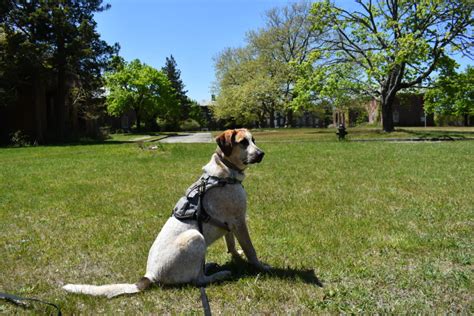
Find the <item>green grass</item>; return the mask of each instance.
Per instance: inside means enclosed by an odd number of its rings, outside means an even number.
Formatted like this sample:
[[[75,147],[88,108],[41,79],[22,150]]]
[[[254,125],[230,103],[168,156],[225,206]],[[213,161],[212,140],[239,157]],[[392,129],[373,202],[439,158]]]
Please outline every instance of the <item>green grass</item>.
[[[457,139],[474,139],[474,127],[468,127],[397,127],[395,131],[391,133],[385,133],[381,128],[369,127],[355,127],[353,128],[348,128],[346,139],[351,140],[377,140],[400,139],[419,139],[442,138],[449,137]],[[265,129],[255,130],[261,138],[262,136],[264,141],[278,142],[311,141],[335,141],[337,138],[337,128],[325,128],[321,129],[309,128],[299,128],[295,129]],[[217,135],[218,131],[213,133]]]
[[[244,185],[248,195],[248,217],[253,242],[261,259],[275,268],[273,273],[261,274],[244,265],[231,264],[223,242],[219,241],[209,249],[207,259],[229,267],[236,274],[234,279],[207,287],[213,312],[226,314],[369,313],[474,313],[473,296],[474,142],[406,143],[369,142],[359,143],[328,141],[312,141],[310,130],[256,131],[255,138],[267,155],[261,164],[249,167]],[[155,287],[143,293],[110,299],[67,294],[60,288],[66,282],[104,284],[137,281],[144,273],[148,250],[175,203],[185,190],[200,174],[215,146],[211,144],[165,144],[155,151],[143,151],[135,144],[105,144],[95,145],[0,149],[0,291],[44,299],[59,304],[65,314],[153,314],[202,313],[198,289],[191,286],[165,288]],[[39,304],[34,309],[22,309],[0,301],[0,314],[52,312]]]

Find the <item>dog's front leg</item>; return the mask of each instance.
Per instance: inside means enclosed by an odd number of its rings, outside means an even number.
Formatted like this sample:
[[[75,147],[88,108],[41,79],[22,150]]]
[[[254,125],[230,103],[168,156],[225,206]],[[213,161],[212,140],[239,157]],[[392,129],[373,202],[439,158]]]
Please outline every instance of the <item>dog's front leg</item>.
[[[245,220],[243,220],[236,225],[234,233],[246,256],[249,262],[256,267],[262,270],[266,271],[270,270],[270,266],[261,263],[258,258],[254,247],[251,241],[247,226]]]
[[[236,248],[235,240],[234,235],[232,232],[228,232],[227,234],[226,232],[225,239],[227,248],[227,252],[231,254],[234,259],[241,259],[241,255],[237,249]]]

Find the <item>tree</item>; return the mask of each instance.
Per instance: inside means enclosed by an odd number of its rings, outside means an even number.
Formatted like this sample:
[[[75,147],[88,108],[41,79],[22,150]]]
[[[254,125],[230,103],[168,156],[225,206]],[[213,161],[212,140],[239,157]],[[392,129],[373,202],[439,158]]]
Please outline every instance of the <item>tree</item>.
[[[190,107],[191,103],[190,99],[186,95],[187,91],[183,89],[185,87],[180,77],[181,71],[177,68],[177,64],[173,56],[167,57],[165,65],[162,70],[166,75],[171,84],[171,86],[174,90],[180,112],[181,112],[180,117],[181,120],[186,120],[189,116]]]
[[[298,95],[294,89],[297,78],[294,67],[298,67],[303,63],[307,61],[310,55],[319,44],[323,36],[322,30],[313,27],[311,20],[311,3],[306,1],[301,1],[287,6],[274,8],[266,12],[265,16],[266,22],[266,27],[258,32],[249,32],[249,42],[262,53],[265,54],[275,62],[280,64],[279,68],[285,68],[285,77],[284,82],[281,87],[282,100],[284,100],[284,110],[286,113],[286,120],[288,125],[293,126],[293,113],[294,109],[291,105],[292,101]]]
[[[238,124],[250,124],[257,121],[261,127],[266,125],[266,119],[269,119],[270,126],[274,128],[274,117],[275,111],[282,109],[281,87],[284,81],[280,75],[278,64],[274,63],[270,59],[266,59],[264,55],[259,55],[257,51],[252,51],[251,47],[237,49],[228,49],[221,53],[216,60],[216,76],[218,81],[219,93],[217,100],[217,106],[212,108],[217,119],[225,119]]]
[[[106,75],[106,87],[108,91],[107,102],[107,110],[111,115],[118,116],[128,111],[133,110],[136,115],[136,123],[137,129],[141,128],[142,119],[152,118],[156,116],[168,118],[174,115],[173,111],[177,108],[173,95],[171,84],[164,73],[135,59],[129,63],[124,62],[123,66],[119,66],[115,72],[108,72]]]
[[[41,142],[44,122],[40,118],[44,116],[41,109],[44,108],[46,83],[52,83],[55,87],[55,108],[57,139],[61,140],[65,137],[66,125],[68,118],[67,100],[70,96],[72,86],[81,87],[89,99],[97,94],[97,90],[102,86],[101,73],[107,65],[110,56],[118,51],[118,45],[112,46],[101,40],[96,30],[96,23],[94,19],[94,14],[108,9],[110,5],[102,6],[102,0],[79,0],[75,1],[48,0],[36,1],[3,1],[0,5],[0,27],[2,35],[0,46],[0,63],[5,63],[4,71],[0,75],[0,83],[6,83],[6,88],[0,89],[0,94],[13,105],[17,95],[32,86],[36,107],[37,136]]]
[[[286,124],[292,125],[294,108],[290,106],[296,95],[294,88],[297,80],[295,68],[306,60],[319,41],[322,31],[313,28],[309,18],[311,6],[308,2],[293,3],[286,7],[269,10],[266,14],[266,24],[264,28],[247,33],[246,47],[235,49],[227,49],[218,56],[215,63],[218,95],[217,102],[214,113],[218,118],[225,118],[233,120],[240,124],[257,121],[263,127],[268,119],[272,128],[273,126],[276,112],[285,114]]]
[[[326,28],[328,32],[332,30],[332,35],[325,40],[325,45],[320,49],[321,55],[327,62],[337,66],[343,64],[362,70],[361,74],[357,75],[357,86],[380,101],[382,109],[383,129],[387,132],[393,131],[392,105],[398,91],[410,88],[419,87],[428,80],[433,72],[443,66],[446,56],[456,49],[471,57],[473,52],[469,51],[473,41],[472,28],[474,20],[472,13],[474,5],[471,0],[357,0],[358,9],[350,12],[327,1],[313,3],[312,14],[313,27],[320,29]],[[345,89],[342,85],[339,89]]]
[[[424,107],[427,113],[433,113],[445,115],[450,115],[463,116],[465,126],[469,125],[469,117],[474,115],[474,68],[470,66],[465,69],[465,72],[458,73],[453,69],[442,71],[437,79],[434,83],[432,88],[428,89],[425,95],[425,100]]]

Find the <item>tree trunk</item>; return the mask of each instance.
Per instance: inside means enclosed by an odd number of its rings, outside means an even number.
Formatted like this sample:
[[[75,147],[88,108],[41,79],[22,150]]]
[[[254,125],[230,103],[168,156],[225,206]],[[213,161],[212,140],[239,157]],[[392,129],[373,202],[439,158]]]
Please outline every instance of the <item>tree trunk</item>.
[[[44,132],[46,129],[46,99],[44,83],[41,79],[39,74],[35,74],[33,85],[34,96],[35,114],[36,141],[40,144],[44,143]]]
[[[141,130],[141,120],[140,116],[139,109],[135,109],[136,119],[136,130],[139,131]]]
[[[463,115],[464,121],[464,126],[469,126],[469,114],[465,114]]]
[[[66,96],[67,92],[66,81],[66,62],[65,47],[64,38],[59,37],[57,41],[57,53],[58,57],[57,68],[57,83],[56,106],[56,119],[57,137],[59,141],[63,141],[65,132],[66,108]]]
[[[275,117],[274,112],[273,110],[269,112],[269,118],[270,122],[269,124],[270,128],[275,128]]]
[[[266,126],[266,121],[264,113],[259,113],[261,114],[257,114],[258,118],[259,128],[265,128]]]
[[[286,124],[287,126],[285,127],[294,127],[293,118],[293,111],[292,109],[288,109],[286,115]]]
[[[386,95],[382,93],[381,103],[382,113],[382,118],[383,128],[384,132],[393,132],[394,130],[393,114],[393,110],[392,108],[395,98],[395,93],[390,94],[392,95]]]
[[[381,91],[381,96],[382,118],[383,128],[384,132],[394,132],[393,111],[393,104],[395,100],[396,94],[401,88],[401,82],[406,64],[402,64],[394,66],[387,79]]]

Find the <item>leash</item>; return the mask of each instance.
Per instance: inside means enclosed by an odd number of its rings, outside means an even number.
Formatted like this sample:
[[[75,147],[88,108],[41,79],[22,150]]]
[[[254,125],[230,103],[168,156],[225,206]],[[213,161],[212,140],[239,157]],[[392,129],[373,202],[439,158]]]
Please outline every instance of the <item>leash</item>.
[[[205,192],[206,186],[206,181],[203,179],[198,189],[199,198],[198,207],[197,218],[198,230],[203,236],[203,217],[207,215],[204,210],[202,200],[203,202],[203,196]],[[212,315],[208,298],[207,293],[206,295],[205,285],[199,285],[200,291],[200,295],[203,308],[205,316],[210,316]],[[205,271],[205,258],[203,260],[202,267],[203,275]]]
[[[180,221],[189,220],[196,220],[199,232],[203,235],[203,222],[220,228],[228,232],[230,231],[228,224],[208,214],[205,209],[203,203],[203,199],[206,191],[218,186],[223,186],[227,184],[241,184],[241,181],[231,177],[227,178],[219,178],[211,176],[205,174],[188,189],[185,196],[180,199],[173,210],[172,215]],[[202,304],[205,316],[211,316],[211,311],[209,301],[205,289],[205,284],[197,284],[200,290]],[[205,257],[202,263],[202,273],[205,274]]]
[[[37,302],[52,306],[56,309],[57,313],[58,316],[62,315],[61,311],[58,305],[49,302],[34,298],[26,298],[17,296],[12,294],[4,293],[0,292],[0,299],[5,299],[3,300],[9,301],[19,306],[27,307],[26,306],[28,305],[22,301],[30,301]]]
[[[205,290],[205,286],[201,286],[200,288],[201,300],[205,316],[212,316],[210,306],[207,295]]]

